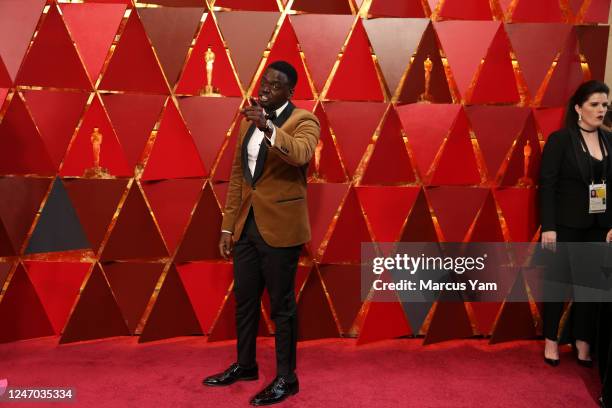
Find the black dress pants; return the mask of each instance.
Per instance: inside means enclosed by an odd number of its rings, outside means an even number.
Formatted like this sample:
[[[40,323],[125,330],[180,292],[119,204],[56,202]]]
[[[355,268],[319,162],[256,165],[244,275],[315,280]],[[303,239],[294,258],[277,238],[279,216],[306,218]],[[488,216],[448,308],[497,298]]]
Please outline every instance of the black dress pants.
[[[593,344],[595,336],[597,317],[598,303],[573,302],[568,323],[570,330],[570,338],[577,340],[581,340]],[[606,235],[608,230],[595,227],[587,229],[578,229],[561,226],[557,226],[557,242],[605,242]],[[543,305],[543,333],[546,338],[552,340],[557,341],[559,324],[562,314],[564,305],[562,302],[545,302]],[[569,263],[567,266],[569,272]]]
[[[600,377],[603,385],[602,396],[607,407],[612,406],[612,303],[601,303],[600,306],[597,349],[598,347],[598,361]]]
[[[234,248],[234,292],[236,300],[236,315],[238,363],[245,367],[253,367],[256,363],[256,339],[259,326],[261,297],[265,286],[268,290],[271,304],[271,317],[275,324],[275,343],[277,374],[291,381],[295,378],[297,334],[297,308],[294,291],[296,270],[302,245],[291,247],[271,247],[263,239],[257,227],[251,208],[241,235]]]

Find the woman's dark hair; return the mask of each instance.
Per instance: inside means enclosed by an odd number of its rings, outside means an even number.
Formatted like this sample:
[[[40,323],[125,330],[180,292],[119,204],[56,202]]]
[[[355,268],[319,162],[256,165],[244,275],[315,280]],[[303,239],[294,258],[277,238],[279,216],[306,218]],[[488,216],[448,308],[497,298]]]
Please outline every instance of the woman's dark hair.
[[[566,128],[577,128],[578,114],[575,109],[575,105],[582,106],[590,97],[592,95],[596,93],[604,93],[609,96],[610,92],[610,89],[605,83],[597,80],[591,80],[581,84],[570,99],[568,103],[565,118],[565,124]]]

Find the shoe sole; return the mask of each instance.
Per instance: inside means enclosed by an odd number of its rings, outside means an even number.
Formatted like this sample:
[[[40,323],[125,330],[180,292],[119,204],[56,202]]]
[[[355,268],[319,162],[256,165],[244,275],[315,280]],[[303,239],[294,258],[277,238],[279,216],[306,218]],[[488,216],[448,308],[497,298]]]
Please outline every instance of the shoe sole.
[[[219,384],[209,383],[203,382],[202,384],[206,386],[219,387],[223,387],[231,385],[239,381],[255,381],[259,379],[258,376],[253,376],[255,377],[246,377],[238,379],[230,383],[224,384]]]

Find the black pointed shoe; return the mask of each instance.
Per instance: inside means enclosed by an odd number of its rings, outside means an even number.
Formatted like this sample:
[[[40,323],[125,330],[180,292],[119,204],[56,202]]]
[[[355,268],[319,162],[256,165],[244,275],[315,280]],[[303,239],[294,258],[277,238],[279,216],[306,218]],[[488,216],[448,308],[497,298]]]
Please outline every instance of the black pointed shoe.
[[[551,359],[544,357],[544,359],[545,363],[553,367],[555,367],[559,365],[560,361],[559,359]]]
[[[230,385],[238,381],[253,381],[258,379],[258,367],[256,366],[252,368],[244,368],[234,362],[230,367],[223,372],[208,377],[203,380],[203,385],[214,386],[225,386]]]
[[[250,404],[256,406],[269,405],[278,403],[290,396],[298,393],[299,389],[299,383],[297,378],[292,382],[288,382],[284,377],[276,377],[274,381],[266,387],[254,397],[251,399]]]
[[[580,359],[578,350],[576,346],[574,345],[572,345],[572,346],[576,360],[578,364],[579,365],[583,367],[589,368],[593,367],[593,361],[589,359],[590,360],[586,360]]]

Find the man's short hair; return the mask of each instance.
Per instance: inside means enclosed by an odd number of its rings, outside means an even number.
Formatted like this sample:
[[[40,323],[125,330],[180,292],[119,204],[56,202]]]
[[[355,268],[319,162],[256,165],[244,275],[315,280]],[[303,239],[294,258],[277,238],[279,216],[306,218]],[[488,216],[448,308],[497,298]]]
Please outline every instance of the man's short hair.
[[[280,72],[284,73],[287,77],[289,81],[289,85],[292,89],[296,86],[298,78],[297,72],[295,68],[289,63],[285,61],[280,60],[272,62],[270,65],[269,63],[268,69],[273,69]]]

